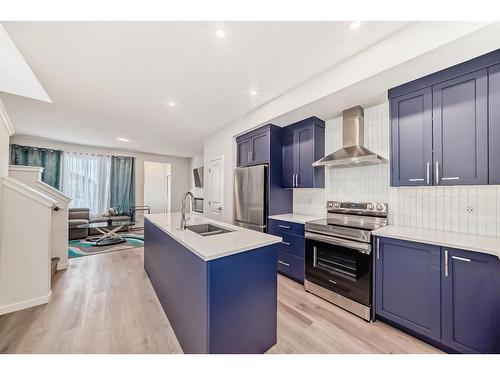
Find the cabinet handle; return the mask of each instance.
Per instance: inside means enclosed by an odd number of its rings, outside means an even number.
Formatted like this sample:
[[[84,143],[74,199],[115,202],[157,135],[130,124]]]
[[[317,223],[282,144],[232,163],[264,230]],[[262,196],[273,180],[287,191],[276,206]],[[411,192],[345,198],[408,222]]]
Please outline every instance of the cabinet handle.
[[[412,178],[408,180],[410,181],[409,182],[425,181],[424,180],[423,178]]]
[[[316,268],[317,266],[317,247],[315,246],[313,246],[313,267]]]
[[[376,240],[377,251],[376,256],[378,261],[380,258],[380,252],[379,247],[380,249],[379,243],[380,245],[380,240],[378,237]]]
[[[439,163],[437,160],[435,163],[435,172],[436,180],[436,184],[439,184]]]
[[[253,162],[253,151],[250,151],[250,162]]]
[[[281,243],[284,245],[289,246],[290,244],[290,243],[282,241]]]
[[[457,177],[442,177],[443,182],[445,180],[458,180],[461,178]]]
[[[247,157],[247,162],[250,163],[250,152],[248,152]]]
[[[430,184],[430,164],[428,161],[426,164],[426,183],[429,184]]]
[[[290,229],[290,227],[285,225],[278,225],[278,227],[286,229]]]
[[[333,280],[329,279],[328,281],[333,284],[337,284],[337,282]]]
[[[445,271],[445,277],[448,277],[448,250],[446,250],[444,251],[445,263],[445,268],[444,273]]]
[[[285,266],[289,267],[291,265],[280,260],[278,260],[278,264],[279,263]]]
[[[471,262],[471,260],[466,258],[454,256],[452,256],[452,260],[453,259],[466,262]]]
[[[299,181],[299,176],[300,175],[296,174],[296,187],[299,187],[300,186]]]
[[[292,186],[295,187],[296,187],[295,179],[296,175],[297,174],[293,174],[292,179]]]

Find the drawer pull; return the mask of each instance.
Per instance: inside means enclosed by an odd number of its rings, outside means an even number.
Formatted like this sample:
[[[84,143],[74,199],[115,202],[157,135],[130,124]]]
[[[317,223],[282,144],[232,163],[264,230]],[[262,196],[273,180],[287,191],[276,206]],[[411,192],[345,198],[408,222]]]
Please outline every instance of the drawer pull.
[[[280,260],[278,260],[278,264],[279,263],[285,266],[290,267],[290,264],[287,263]]]
[[[444,181],[445,180],[460,180],[460,177],[442,177],[441,179]]]
[[[422,178],[410,178],[409,181],[410,182],[424,181],[424,179]]]
[[[284,245],[289,246],[290,244],[291,243],[287,242],[282,241],[281,243]]]
[[[466,262],[470,262],[471,261],[470,259],[454,256],[452,256],[452,260],[453,259]]]
[[[285,225],[278,225],[278,227],[286,229],[290,229],[290,227]]]
[[[337,284],[338,283],[333,280],[329,279],[328,281],[333,284]]]

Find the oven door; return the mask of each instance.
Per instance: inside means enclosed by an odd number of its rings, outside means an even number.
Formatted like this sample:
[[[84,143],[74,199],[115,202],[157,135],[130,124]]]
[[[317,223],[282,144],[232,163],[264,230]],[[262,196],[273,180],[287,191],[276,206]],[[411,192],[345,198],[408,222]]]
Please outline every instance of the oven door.
[[[330,237],[325,236],[307,232],[306,235],[306,247],[305,276],[306,280],[332,291],[366,306],[371,306],[371,265],[370,244]]]

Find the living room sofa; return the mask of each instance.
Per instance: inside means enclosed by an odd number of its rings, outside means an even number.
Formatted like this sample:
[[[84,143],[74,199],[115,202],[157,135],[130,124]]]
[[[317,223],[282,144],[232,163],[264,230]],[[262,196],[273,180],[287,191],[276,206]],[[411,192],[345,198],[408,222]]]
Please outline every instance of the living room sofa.
[[[101,233],[95,229],[87,229],[77,228],[79,225],[91,223],[102,222],[107,222],[108,218],[106,217],[102,217],[90,218],[90,210],[87,208],[69,208],[69,240],[84,239],[90,236],[96,235],[100,235]],[[126,221],[130,220],[130,216],[112,216],[111,219],[113,221]],[[129,231],[129,227],[128,225],[122,228],[119,232]],[[112,229],[109,226],[108,229]]]

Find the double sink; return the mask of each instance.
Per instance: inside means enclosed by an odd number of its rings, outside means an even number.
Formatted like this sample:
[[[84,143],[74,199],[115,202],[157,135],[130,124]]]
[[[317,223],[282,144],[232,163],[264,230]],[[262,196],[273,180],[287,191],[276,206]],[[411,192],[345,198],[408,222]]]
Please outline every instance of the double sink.
[[[217,235],[231,232],[234,230],[230,230],[213,224],[207,223],[203,224],[199,224],[186,226],[186,229],[198,234],[198,235],[206,237],[207,236]]]

